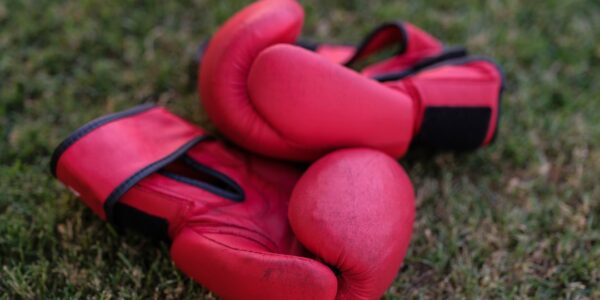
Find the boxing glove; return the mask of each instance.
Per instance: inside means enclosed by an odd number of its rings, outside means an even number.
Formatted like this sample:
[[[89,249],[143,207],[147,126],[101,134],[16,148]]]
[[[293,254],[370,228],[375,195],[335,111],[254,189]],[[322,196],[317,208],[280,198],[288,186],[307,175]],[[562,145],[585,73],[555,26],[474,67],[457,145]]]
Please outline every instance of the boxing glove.
[[[159,107],[144,106],[101,118],[81,128],[59,145],[52,158],[52,170],[55,176],[78,195],[97,215],[118,227],[135,228],[148,235],[169,240],[172,259],[179,269],[224,299],[375,299],[381,296],[394,279],[408,247],[414,216],[414,195],[408,177],[395,161],[381,152],[365,149],[352,149],[335,152],[319,160],[304,173],[295,167],[244,153],[208,137],[205,132]]]
[[[366,76],[315,53],[294,45],[303,24],[303,10],[294,0],[264,0],[253,3],[226,22],[213,37],[206,50],[199,72],[199,87],[203,106],[214,124],[227,136],[240,145],[255,152],[278,158],[311,161],[333,150],[346,147],[365,146],[381,150],[395,158],[403,156],[413,141],[444,149],[471,149],[489,144],[496,134],[503,77],[497,65],[485,59],[446,57],[445,53],[418,62],[406,69],[390,68],[391,73],[376,72],[373,77]]]

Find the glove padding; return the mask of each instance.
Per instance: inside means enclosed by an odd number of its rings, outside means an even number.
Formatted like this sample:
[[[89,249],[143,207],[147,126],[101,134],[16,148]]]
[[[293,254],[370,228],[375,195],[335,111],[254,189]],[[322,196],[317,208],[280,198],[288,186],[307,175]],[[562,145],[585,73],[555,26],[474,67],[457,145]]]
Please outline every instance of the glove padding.
[[[303,23],[303,9],[293,0],[263,0],[250,5],[230,19],[214,36],[206,49],[200,69],[199,88],[205,110],[214,123],[226,136],[247,149],[273,157],[296,160],[313,160],[332,150],[346,147],[365,146],[378,149],[394,157],[402,157],[414,140],[444,149],[470,149],[489,144],[493,139],[497,126],[502,78],[501,72],[495,64],[485,59],[467,58],[460,51],[448,53],[442,51],[439,55],[411,61],[412,64],[385,64],[382,70],[361,74],[337,63],[344,60],[328,58],[295,45]],[[430,49],[438,50],[433,41]]]
[[[301,176],[302,172],[295,167],[244,153],[209,138],[204,131],[158,107],[144,106],[93,121],[76,132],[59,146],[52,158],[52,172],[102,218],[120,227],[133,227],[147,234],[172,241],[171,255],[178,268],[224,299],[375,299],[381,296],[394,279],[408,247],[414,216],[414,194],[408,177],[396,162],[381,152],[364,149],[342,150],[331,154],[318,161]]]

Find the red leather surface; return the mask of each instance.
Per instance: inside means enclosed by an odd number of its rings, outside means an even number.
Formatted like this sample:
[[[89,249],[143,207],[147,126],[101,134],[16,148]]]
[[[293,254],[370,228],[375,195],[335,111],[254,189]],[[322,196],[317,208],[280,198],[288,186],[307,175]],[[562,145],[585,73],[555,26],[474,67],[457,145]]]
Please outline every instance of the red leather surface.
[[[349,149],[331,153],[314,163],[302,177],[293,191],[289,211],[290,223],[299,240],[311,251],[329,264],[339,269],[338,284],[338,299],[378,299],[394,280],[408,247],[412,230],[415,211],[414,194],[409,178],[394,160],[380,152],[366,149]]]
[[[261,51],[277,43],[291,43],[295,42],[303,24],[303,10],[294,0],[265,0],[253,3],[230,19],[214,36],[206,51],[200,71],[199,84],[203,105],[210,118],[223,133],[240,145],[270,156],[286,157],[278,154],[283,153],[301,159],[316,158],[319,154],[319,150],[303,149],[291,144],[273,128],[262,119],[249,99],[246,84],[252,63]]]
[[[486,60],[474,60],[466,63],[444,65],[428,69],[398,81],[384,83],[388,86],[408,95],[415,99],[415,105],[418,109],[415,115],[415,132],[418,132],[424,112],[427,107],[488,107],[492,111],[486,136],[483,146],[490,143],[496,130],[499,111],[499,99],[502,86],[502,75],[496,65]]]
[[[204,134],[202,130],[189,124],[162,108],[158,107],[147,111],[118,121],[109,123],[84,136],[62,154],[57,165],[57,177],[66,185],[79,193],[83,201],[97,214],[102,218],[106,218],[103,206],[106,199],[115,188],[138,171],[150,164],[168,155],[191,140]]]
[[[382,295],[396,273],[406,251],[414,211],[413,192],[407,177],[394,160],[375,150],[345,150],[331,155],[318,162],[303,175],[296,167],[245,153],[214,140],[204,140],[186,152],[185,157],[206,170],[194,168],[183,160],[177,160],[140,180],[119,199],[119,203],[133,208],[147,215],[164,219],[168,224],[168,232],[172,241],[171,254],[177,267],[203,285],[225,299],[327,299],[357,297],[375,299]],[[85,203],[104,218],[101,204],[106,194],[129,174],[143,167],[142,162],[150,163],[179,144],[182,137],[188,138],[204,132],[161,109],[155,109],[148,112],[114,121],[94,130],[68,148],[58,162],[58,178],[77,191]],[[233,201],[220,192],[186,182],[171,176],[167,172],[173,172],[209,184],[214,188],[223,187],[215,182],[215,174],[221,174],[241,188],[244,196],[241,202]],[[343,272],[339,276],[328,266],[333,266]],[[294,231],[290,225],[288,214],[293,220]],[[312,249],[313,253],[306,251],[303,243]],[[358,249],[358,241],[364,241]]]
[[[423,59],[440,54],[443,50],[443,46],[441,42],[426,32],[412,24],[404,21],[402,24],[406,32],[407,37],[406,50],[400,55],[393,56],[393,57],[378,63],[369,66],[361,71],[362,74],[367,77],[371,77],[382,74],[401,71],[406,69]]]
[[[292,45],[276,45],[262,52],[254,63],[248,79],[248,92],[255,108],[267,123],[277,129],[279,133],[292,143],[313,149],[334,149],[357,146],[367,146],[382,150],[391,155],[397,157],[405,153],[410,143],[413,132],[413,113],[412,100],[408,97],[371,80],[366,79],[359,74],[345,67],[331,63],[314,53]]]
[[[260,75],[264,81],[253,85],[246,82],[253,82],[251,71],[261,67],[254,60],[272,45],[294,42],[300,31],[303,19],[303,10],[295,1],[287,0],[280,1],[266,0],[253,3],[229,20],[217,33],[207,49],[200,73],[200,90],[204,106],[208,114],[220,130],[235,142],[248,149],[273,157],[300,160],[312,160],[336,148],[352,146],[375,146],[397,157],[405,152],[410,140],[407,135],[412,133],[411,104],[400,96],[394,95],[395,101],[389,101],[392,94],[386,89],[369,82],[358,76],[352,76],[350,81],[340,79],[341,87],[322,80],[333,80],[332,74],[316,70],[312,73],[299,74],[304,81],[290,85],[294,79],[282,77],[276,78]],[[302,92],[293,96],[286,94],[284,98],[256,98],[266,90],[280,90],[293,87],[293,93]],[[286,66],[297,69],[300,65],[295,59],[302,60],[306,54],[319,58],[316,54],[307,52],[298,57],[286,57]],[[271,105],[278,101],[285,101],[293,107],[278,106],[284,110],[266,109],[259,101],[268,101]],[[288,117],[296,119],[295,128],[280,128],[277,120]],[[302,115],[309,110],[301,105],[305,103],[318,103],[324,99],[322,106],[314,107],[312,115]],[[303,95],[313,99],[297,103],[292,102]],[[370,86],[367,90],[352,89],[351,85]],[[378,107],[371,113],[365,109],[366,101],[370,107]],[[319,90],[331,92],[329,97],[318,94]],[[392,107],[375,105],[371,102],[392,104]],[[276,117],[262,115],[270,112],[279,116]],[[288,129],[292,129],[295,135],[288,136]],[[335,72],[350,73],[341,68]],[[354,98],[354,92],[360,93],[360,97]],[[361,119],[368,120],[369,124],[361,123]],[[262,92],[257,85],[264,86]],[[337,95],[337,91],[347,91]],[[376,114],[385,110],[386,114]],[[263,74],[260,70],[255,73]]]
[[[386,48],[394,45],[405,48],[400,53],[392,57],[365,67],[361,72],[364,76],[371,77],[382,74],[401,71],[406,69],[425,58],[431,57],[440,54],[443,50],[443,46],[441,42],[423,30],[408,22],[403,22],[397,26],[387,25],[379,28],[372,32],[368,37],[360,46],[363,46],[359,54],[357,47],[352,46],[329,44],[321,44],[315,50],[316,53],[334,63],[341,64],[347,64],[349,60],[355,56],[356,61],[364,59]],[[404,32],[401,31],[400,25]]]
[[[318,46],[315,52],[326,59],[334,63],[339,64],[344,64],[352,57],[355,52],[356,48],[353,46],[340,45],[328,44],[324,44]]]
[[[440,41],[410,23],[404,23],[408,41],[405,53],[366,68],[360,73],[332,62],[337,61],[347,54],[339,48],[332,53],[321,55],[293,45],[301,29],[303,18],[302,8],[293,0],[263,0],[252,4],[233,17],[216,33],[207,50],[201,66],[199,84],[202,101],[209,116],[224,134],[242,147],[267,156],[289,160],[310,161],[337,149],[348,147],[369,147],[378,149],[394,157],[403,157],[421,125],[424,109],[428,106],[451,106],[456,107],[482,105],[492,108],[492,116],[484,144],[490,143],[495,132],[501,82],[499,72],[472,63],[457,68],[435,67],[430,71],[414,74],[400,81],[382,84],[367,77],[401,71],[424,58],[437,55],[443,50]],[[375,36],[366,47],[363,55],[367,55],[399,39],[398,26]]]

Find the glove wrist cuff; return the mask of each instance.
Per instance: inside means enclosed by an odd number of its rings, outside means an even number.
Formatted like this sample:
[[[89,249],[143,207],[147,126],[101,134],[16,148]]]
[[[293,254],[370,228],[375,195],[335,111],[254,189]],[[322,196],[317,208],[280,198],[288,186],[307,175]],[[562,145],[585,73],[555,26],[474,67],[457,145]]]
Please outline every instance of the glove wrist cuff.
[[[52,157],[51,166],[52,174],[83,199],[101,218],[113,221],[113,207],[125,193],[139,181],[178,158],[194,145],[207,138],[204,132],[160,107],[149,105],[143,105],[132,109],[103,117],[89,123],[76,131],[58,146]]]

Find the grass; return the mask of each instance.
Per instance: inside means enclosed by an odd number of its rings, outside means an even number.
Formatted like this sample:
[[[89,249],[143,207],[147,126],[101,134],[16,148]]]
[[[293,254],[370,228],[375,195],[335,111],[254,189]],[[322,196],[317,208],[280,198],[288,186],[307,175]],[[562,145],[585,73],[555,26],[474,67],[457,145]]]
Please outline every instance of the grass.
[[[417,193],[418,217],[412,245],[404,266],[385,298],[541,298],[600,299],[600,90],[600,4],[594,0],[550,1],[526,1],[510,0],[478,1],[306,0],[307,20],[305,35],[321,40],[355,41],[382,20],[407,19],[444,39],[449,44],[465,44],[474,52],[494,57],[504,66],[508,77],[499,140],[492,146],[473,153],[433,155],[418,151],[402,161],[412,178]],[[127,233],[122,235],[103,223],[50,176],[48,165],[51,151],[67,134],[92,118],[152,99],[203,125],[208,125],[198,103],[193,76],[193,56],[198,43],[234,12],[249,2],[240,0],[120,1],[7,0],[0,2],[0,299],[25,298],[101,298],[164,299],[217,298],[175,270],[169,259],[167,246]]]

